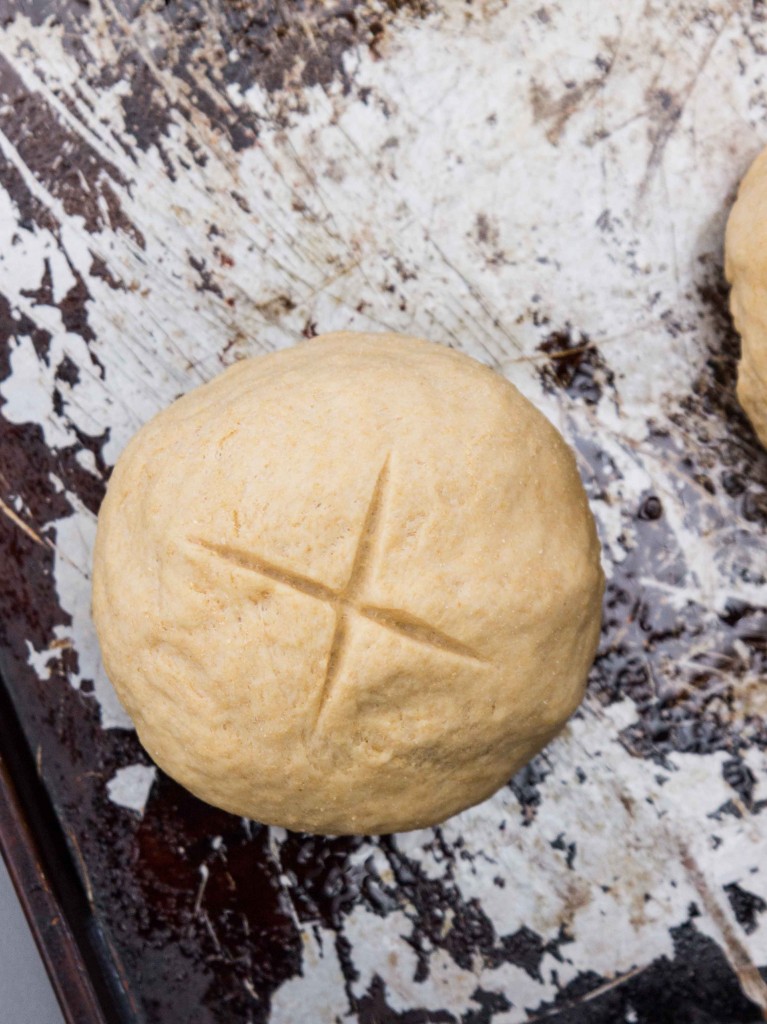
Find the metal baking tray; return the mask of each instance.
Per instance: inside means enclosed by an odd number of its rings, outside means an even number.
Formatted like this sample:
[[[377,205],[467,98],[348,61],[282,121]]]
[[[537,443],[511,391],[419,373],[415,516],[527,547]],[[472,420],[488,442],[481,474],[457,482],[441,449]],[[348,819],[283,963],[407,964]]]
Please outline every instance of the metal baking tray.
[[[767,460],[734,398],[738,342],[729,320],[722,266],[723,225],[741,175],[766,138],[762,63],[767,31],[761,4],[487,3],[233,3],[0,2],[0,546],[3,570],[0,586],[0,842],[69,1021],[130,1024],[467,1023],[757,1022],[767,1010],[767,600]],[[573,445],[600,529],[608,578],[603,636],[586,701],[563,735],[491,800],[433,830],[388,838],[326,838],[284,833],[207,808],[151,765],[103,675],[88,609],[93,526],[110,468],[131,433],[159,408],[236,359],[339,328],[406,331],[458,347],[504,373],[546,412]]]

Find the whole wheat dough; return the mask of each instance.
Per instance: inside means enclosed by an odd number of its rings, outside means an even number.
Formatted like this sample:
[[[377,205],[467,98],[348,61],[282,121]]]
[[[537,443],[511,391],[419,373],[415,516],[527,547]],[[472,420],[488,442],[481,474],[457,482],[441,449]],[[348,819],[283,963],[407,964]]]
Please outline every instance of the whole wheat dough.
[[[762,443],[767,445],[767,149],[754,161],[742,182],[727,224],[725,251],[726,255],[725,271],[728,280],[732,285],[730,304],[736,327],[742,338],[742,350],[738,373],[737,394]]]
[[[299,830],[334,833],[381,833],[427,826],[487,797],[558,732],[579,703],[598,639],[603,583],[596,532],[572,453],[549,422],[505,380],[471,359],[441,346],[400,336],[338,333],[242,362],[173,404],[139,431],[117,463],[99,519],[93,582],[94,614],[107,670],[148,751],[167,772],[201,798],[237,814]]]

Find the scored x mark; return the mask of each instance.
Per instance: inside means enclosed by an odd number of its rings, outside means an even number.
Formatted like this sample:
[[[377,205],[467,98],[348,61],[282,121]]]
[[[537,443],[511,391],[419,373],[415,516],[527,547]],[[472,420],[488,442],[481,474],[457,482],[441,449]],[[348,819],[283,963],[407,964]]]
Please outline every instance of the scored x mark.
[[[454,655],[481,662],[485,660],[469,647],[406,611],[370,605],[363,600],[362,593],[372,570],[375,543],[379,528],[389,470],[387,458],[378,475],[366,513],[347,581],[339,590],[311,578],[277,565],[251,552],[199,538],[190,538],[197,544],[242,568],[250,570],[331,606],[335,614],[335,626],[326,662],[324,678],[318,701],[315,724],[328,700],[345,651],[350,613],[355,613],[414,642],[433,647]]]

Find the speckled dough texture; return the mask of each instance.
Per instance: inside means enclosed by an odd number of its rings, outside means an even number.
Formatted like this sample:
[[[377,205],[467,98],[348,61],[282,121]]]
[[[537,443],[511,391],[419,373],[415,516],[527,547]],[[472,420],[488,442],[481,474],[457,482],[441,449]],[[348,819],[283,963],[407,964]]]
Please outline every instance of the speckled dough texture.
[[[741,184],[736,202],[729,217],[726,235],[726,275],[732,286],[731,309],[736,326],[742,338],[742,353],[738,374],[737,394],[762,443],[767,445],[767,149],[755,159]]]
[[[173,404],[139,431],[117,464],[99,519],[93,582],[94,614],[107,670],[148,751],[167,772],[205,800],[241,815],[303,831],[381,834],[427,826],[489,796],[561,729],[580,701],[598,638],[603,581],[596,532],[572,453],[550,423],[506,380],[462,354],[432,343],[397,336],[338,333],[242,362]]]

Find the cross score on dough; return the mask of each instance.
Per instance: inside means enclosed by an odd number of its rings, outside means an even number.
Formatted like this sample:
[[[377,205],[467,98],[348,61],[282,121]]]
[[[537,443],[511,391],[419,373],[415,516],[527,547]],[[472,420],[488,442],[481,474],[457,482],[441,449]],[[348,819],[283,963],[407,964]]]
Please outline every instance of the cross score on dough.
[[[196,544],[241,567],[250,570],[332,606],[335,614],[335,625],[326,663],[325,674],[318,703],[317,720],[327,702],[344,653],[350,612],[354,612],[383,627],[406,637],[415,642],[437,648],[451,654],[480,662],[487,661],[471,648],[406,611],[375,606],[363,602],[361,593],[372,569],[372,554],[381,516],[384,493],[389,474],[387,458],[379,472],[367,510],[347,581],[340,589],[336,590],[320,582],[275,564],[253,553],[199,538],[191,538]]]

